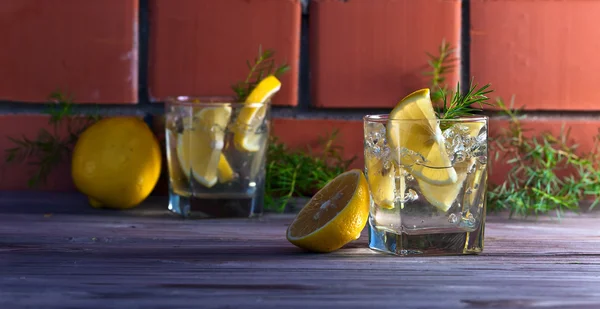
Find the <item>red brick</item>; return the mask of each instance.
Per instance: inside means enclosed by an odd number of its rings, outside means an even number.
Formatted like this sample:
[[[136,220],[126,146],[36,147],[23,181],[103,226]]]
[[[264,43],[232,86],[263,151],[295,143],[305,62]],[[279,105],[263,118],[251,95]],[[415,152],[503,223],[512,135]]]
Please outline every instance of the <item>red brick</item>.
[[[151,24],[149,85],[151,97],[157,100],[173,95],[232,95],[231,85],[245,78],[248,72],[245,60],[253,60],[258,54],[258,46],[274,50],[277,63],[288,62],[292,69],[282,78],[282,90],[272,99],[275,105],[297,105],[300,37],[301,4],[299,0],[177,0],[150,0],[150,14]]]
[[[333,108],[364,107],[393,107],[404,96],[417,89],[429,86],[429,82],[422,72],[428,69],[426,51],[435,54],[444,38],[456,48],[459,44],[460,20],[460,0],[353,0],[349,1],[329,0],[312,0],[310,6],[310,50],[312,93],[312,101],[315,106]],[[447,82],[454,86],[458,78],[458,69],[449,78]]]
[[[597,13],[600,9],[600,1],[573,0],[569,1],[524,1],[504,0],[494,1],[472,0],[471,5],[471,73],[481,83],[491,82],[498,95],[508,100],[514,94],[516,105],[531,110],[600,110],[600,93],[596,90],[600,60],[597,56],[597,52],[600,48],[600,42],[592,38],[600,37],[600,28],[591,26],[596,23]]]
[[[303,119],[279,118],[273,120],[273,135],[291,149],[307,149],[307,147],[318,150],[322,146],[319,139],[321,137],[325,137],[330,134],[335,130],[339,131],[336,144],[344,147],[343,155],[345,159],[349,159],[355,156],[357,157],[351,167],[354,168],[363,168],[364,164],[363,153],[363,121],[315,119]]]
[[[54,1],[38,0],[2,0],[0,4],[0,69],[0,98],[6,100],[40,102],[44,102],[50,93],[58,89],[71,94],[77,102],[106,103],[135,103],[137,99],[137,84],[138,54],[137,45],[138,25],[137,16],[138,0],[113,0],[91,1],[69,0]]]
[[[52,133],[52,127],[48,123],[49,117],[37,115],[2,115],[0,118],[0,132],[2,132],[0,139],[0,190],[25,190],[30,189],[27,184],[29,178],[37,171],[36,167],[31,165],[27,162],[21,163],[6,163],[6,150],[15,147],[15,144],[10,141],[9,137],[20,139],[24,137],[31,139],[36,139],[41,129],[45,129]],[[34,189],[40,190],[63,191],[74,191],[75,188],[72,182],[70,170],[70,163],[68,159],[53,170],[46,183]],[[66,131],[61,129],[60,136],[67,137]]]

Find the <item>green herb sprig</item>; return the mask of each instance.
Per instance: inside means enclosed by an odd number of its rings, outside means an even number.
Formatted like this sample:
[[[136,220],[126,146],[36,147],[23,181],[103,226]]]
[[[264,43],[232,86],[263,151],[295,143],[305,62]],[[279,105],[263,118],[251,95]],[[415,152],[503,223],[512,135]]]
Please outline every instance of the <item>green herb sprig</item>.
[[[486,96],[494,90],[489,89],[490,83],[480,87],[471,80],[469,87],[466,93],[462,93],[460,90],[460,82],[457,84],[456,89],[452,94],[450,101],[448,101],[445,91],[442,91],[443,94],[442,99],[443,105],[437,110],[438,118],[443,119],[454,119],[466,116],[482,111],[479,109],[472,106],[477,105],[482,108],[485,105],[491,105],[488,101],[490,97]]]
[[[273,57],[275,53],[273,50],[268,49],[264,51],[259,47],[258,57],[255,58],[253,63],[246,61],[249,72],[245,80],[232,85],[232,88],[236,95],[236,100],[243,103],[251,92],[261,80],[270,75],[273,75],[279,77],[291,69],[288,64],[284,64],[277,66]]]
[[[423,73],[425,75],[430,77],[430,88],[432,89],[431,98],[433,102],[438,102],[444,98],[445,98],[447,92],[447,85],[445,84],[446,78],[446,74],[453,72],[457,59],[455,56],[456,49],[452,47],[450,43],[448,43],[443,39],[438,51],[438,55],[433,55],[427,51],[426,53],[429,58],[428,63],[430,70]]]
[[[436,105],[436,111],[438,119],[453,119],[471,115],[482,110],[473,106],[483,107],[485,105],[490,105],[488,102],[489,98],[487,95],[493,91],[489,83],[479,88],[472,78],[466,93],[462,93],[460,82],[457,85],[454,91],[449,90],[446,81],[446,75],[454,71],[454,68],[457,62],[457,58],[455,57],[456,49],[443,39],[439,48],[437,56],[427,52],[428,60],[429,70],[422,73],[430,78],[431,99]]]
[[[527,132],[520,121],[521,117],[518,111],[513,111],[514,101],[508,107],[501,99],[497,99],[497,105],[509,119],[509,129],[503,129],[494,139],[490,146],[492,151],[496,155],[495,160],[507,163],[510,167],[506,180],[499,186],[490,185],[488,192],[488,204],[491,211],[508,210],[510,218],[516,215],[524,217],[554,212],[558,218],[565,210],[579,211],[581,201],[592,200],[591,209],[600,202],[600,169],[598,171],[600,131],[594,138],[594,147],[590,152],[583,154],[577,154],[578,146],[571,141],[569,128],[562,127],[559,137],[546,132],[536,136],[527,137]]]
[[[100,118],[98,115],[74,117],[73,103],[72,99],[59,92],[54,92],[48,97],[53,104],[44,113],[50,116],[49,120],[50,130],[43,128],[39,130],[37,137],[33,139],[23,136],[21,138],[7,137],[15,147],[13,147],[5,150],[6,157],[5,163],[21,163],[26,162],[37,168],[28,180],[28,187],[34,187],[47,182],[47,178],[56,167],[70,157],[71,152],[80,134],[88,127]],[[60,133],[66,131],[66,135]]]
[[[357,156],[347,160],[343,158],[343,147],[335,144],[339,132],[335,130],[330,134],[319,138],[319,145],[322,150],[318,152],[310,148],[304,150],[290,150],[275,137],[271,137],[267,154],[265,208],[275,212],[283,212],[291,197],[311,196],[331,180],[348,169]]]

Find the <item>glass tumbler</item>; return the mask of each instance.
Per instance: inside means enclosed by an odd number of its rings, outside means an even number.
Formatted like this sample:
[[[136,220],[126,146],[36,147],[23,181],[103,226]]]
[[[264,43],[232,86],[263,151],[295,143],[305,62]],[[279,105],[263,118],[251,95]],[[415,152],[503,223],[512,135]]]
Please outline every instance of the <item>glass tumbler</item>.
[[[366,115],[364,119],[364,148],[365,170],[371,193],[371,201],[369,223],[369,247],[374,250],[395,255],[438,255],[477,254],[483,250],[486,206],[488,147],[488,118],[484,116],[444,120],[439,119],[425,120],[390,120],[387,115]]]
[[[167,98],[165,106],[166,145],[169,176],[169,210],[185,217],[252,217],[262,214],[265,185],[265,164],[268,138],[270,130],[270,102],[262,103],[253,103],[237,102],[231,97],[200,97],[179,96]]]

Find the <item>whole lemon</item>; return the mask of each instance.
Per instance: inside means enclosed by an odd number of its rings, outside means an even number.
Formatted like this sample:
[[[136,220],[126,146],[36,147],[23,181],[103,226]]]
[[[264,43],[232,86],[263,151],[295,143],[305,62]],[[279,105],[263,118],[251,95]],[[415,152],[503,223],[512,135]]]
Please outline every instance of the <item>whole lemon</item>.
[[[122,209],[135,207],[148,197],[158,181],[161,169],[161,153],[159,144],[155,136],[146,123],[137,117],[115,117],[102,119],[88,128],[80,135],[73,151],[72,166],[72,175],[74,183],[78,190],[87,195],[92,206]]]

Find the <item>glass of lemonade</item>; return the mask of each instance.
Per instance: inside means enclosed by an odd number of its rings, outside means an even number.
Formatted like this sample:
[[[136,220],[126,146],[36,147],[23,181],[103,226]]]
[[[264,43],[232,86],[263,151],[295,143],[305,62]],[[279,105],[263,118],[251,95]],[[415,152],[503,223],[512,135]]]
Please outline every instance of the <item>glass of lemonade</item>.
[[[488,118],[484,116],[475,116],[456,119],[389,120],[387,115],[366,115],[364,119],[364,146],[365,170],[371,193],[371,201],[369,223],[369,247],[374,250],[397,255],[430,255],[475,254],[482,252],[485,225],[488,148]],[[410,140],[419,136],[419,130],[425,132],[433,127],[438,131],[432,139],[415,142]],[[447,166],[432,164],[440,156],[447,158]],[[390,143],[390,130],[396,130],[395,139],[406,139]],[[403,146],[395,148],[391,144]]]
[[[185,217],[252,217],[262,213],[264,194],[266,150],[270,127],[270,102],[260,103],[238,103],[231,97],[197,97],[180,96],[167,98],[165,106],[166,144],[169,175],[169,210]]]

